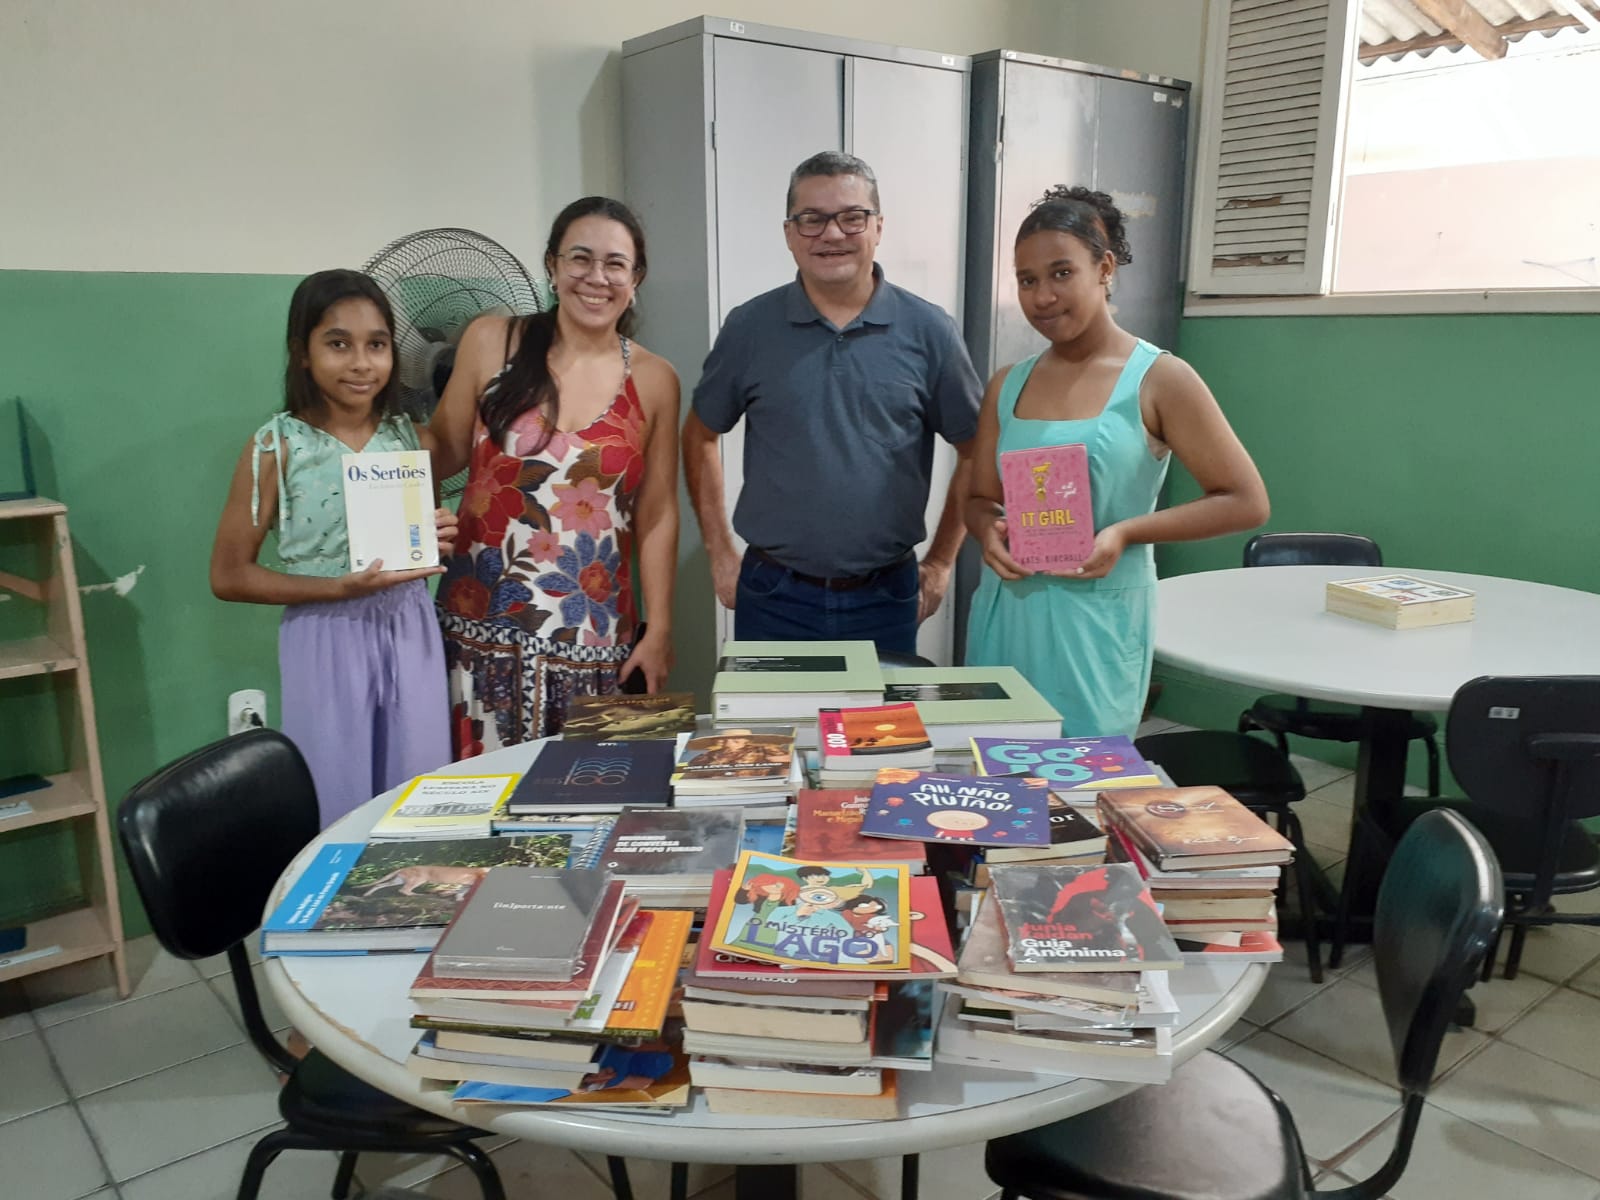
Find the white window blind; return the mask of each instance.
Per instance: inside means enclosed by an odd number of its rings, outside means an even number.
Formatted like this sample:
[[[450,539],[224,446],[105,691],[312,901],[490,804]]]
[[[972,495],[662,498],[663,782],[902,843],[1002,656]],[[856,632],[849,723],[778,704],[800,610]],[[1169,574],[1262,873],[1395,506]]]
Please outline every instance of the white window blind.
[[[1354,53],[1359,0],[1211,0],[1205,58],[1190,271],[1190,290],[1201,295],[1294,295],[1327,293],[1331,281],[1347,87]]]

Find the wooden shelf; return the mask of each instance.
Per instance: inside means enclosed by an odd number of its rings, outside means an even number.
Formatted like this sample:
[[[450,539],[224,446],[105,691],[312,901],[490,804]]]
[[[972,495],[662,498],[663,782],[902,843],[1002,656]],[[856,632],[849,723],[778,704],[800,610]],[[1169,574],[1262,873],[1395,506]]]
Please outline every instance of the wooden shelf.
[[[113,954],[119,947],[111,936],[103,913],[94,907],[71,910],[27,925],[27,941],[21,953],[57,945],[61,949],[56,953],[0,968],[0,983],[85,960]]]
[[[77,669],[78,659],[68,650],[45,635],[0,644],[0,679],[51,673]]]
[[[42,497],[29,498],[0,501],[0,520],[32,517],[49,516],[66,513],[66,506],[60,502]]]
[[[0,835],[29,827],[94,814],[99,807],[93,798],[70,773],[47,777],[52,785],[48,788],[25,793],[7,799],[25,800],[32,806],[33,812],[9,818],[0,818]]]

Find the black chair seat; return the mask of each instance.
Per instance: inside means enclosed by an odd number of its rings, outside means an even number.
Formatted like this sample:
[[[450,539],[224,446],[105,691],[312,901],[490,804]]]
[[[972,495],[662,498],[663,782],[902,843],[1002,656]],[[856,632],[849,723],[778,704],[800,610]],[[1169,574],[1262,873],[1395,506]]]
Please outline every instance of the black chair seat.
[[[312,1130],[336,1131],[333,1136],[348,1143],[351,1134],[367,1133],[377,1140],[433,1138],[455,1140],[488,1135],[413,1106],[360,1080],[314,1049],[299,1064],[279,1094],[279,1111],[289,1125]]]
[[[1496,853],[1508,893],[1526,892],[1533,888],[1545,833],[1543,826],[1520,815],[1469,801],[1419,797],[1407,799],[1400,811],[1407,823],[1434,807],[1447,807],[1459,813],[1479,829]],[[1569,894],[1600,887],[1600,849],[1593,835],[1577,822],[1567,822],[1562,832],[1551,890],[1555,894]]]
[[[1244,1068],[1220,1055],[1205,1051],[1177,1070],[1168,1084],[1142,1088],[1118,1100],[1065,1121],[988,1142],[985,1167],[991,1180],[1003,1189],[1037,1200],[1298,1200],[1309,1192],[1301,1165],[1303,1158],[1293,1120],[1282,1101]]]
[[[1282,807],[1306,797],[1304,783],[1295,767],[1275,746],[1250,736],[1226,731],[1199,730],[1155,734],[1137,739],[1136,746],[1145,758],[1159,765],[1178,786],[1212,785],[1222,788],[1249,807]]]
[[[1273,694],[1258,698],[1245,713],[1261,729],[1277,734],[1291,734],[1313,739],[1348,743],[1360,741],[1363,733],[1363,716],[1360,706],[1328,701],[1308,700],[1285,694]],[[1406,731],[1407,740],[1420,740],[1437,734],[1437,723],[1430,715],[1413,715]]]

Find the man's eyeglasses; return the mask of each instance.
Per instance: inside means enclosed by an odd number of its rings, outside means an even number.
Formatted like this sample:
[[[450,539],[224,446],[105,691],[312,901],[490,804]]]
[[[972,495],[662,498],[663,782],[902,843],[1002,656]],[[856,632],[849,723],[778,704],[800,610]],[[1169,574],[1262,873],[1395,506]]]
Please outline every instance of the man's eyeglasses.
[[[598,264],[606,284],[621,285],[630,281],[636,270],[635,263],[622,256],[612,256],[602,260],[585,251],[579,250],[555,255],[563,264],[563,273],[574,280],[588,279]]]
[[[870,218],[879,214],[879,210],[863,208],[849,208],[838,212],[826,213],[806,210],[786,219],[802,237],[814,238],[822,235],[830,222],[836,223],[843,235],[860,234],[866,230]]]

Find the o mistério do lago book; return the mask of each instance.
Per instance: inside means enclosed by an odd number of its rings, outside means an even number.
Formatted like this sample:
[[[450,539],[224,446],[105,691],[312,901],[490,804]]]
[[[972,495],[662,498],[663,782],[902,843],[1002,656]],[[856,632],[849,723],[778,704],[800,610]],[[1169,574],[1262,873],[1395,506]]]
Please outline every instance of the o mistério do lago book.
[[[1129,864],[1116,863],[1097,866],[1010,864],[991,868],[992,889],[1008,936],[1008,954],[1017,972],[1086,970],[1101,971],[1164,969],[1180,967],[1184,961],[1137,870]]]
[[[673,762],[674,743],[663,739],[618,742],[548,741],[512,792],[507,804],[508,813],[522,815],[547,812],[616,812],[627,806],[666,806],[671,798],[669,784]]]
[[[1029,776],[985,777],[896,769],[880,770],[860,832],[865,836],[933,841],[954,841],[973,845],[1039,847],[1050,845],[1047,781]]]
[[[1113,788],[1162,787],[1162,782],[1126,735],[1070,739],[1058,738],[1024,739],[973,737],[971,743],[978,774],[988,776],[1031,774],[1047,780],[1052,791],[1095,791]]]
[[[1091,555],[1095,539],[1087,450],[1081,443],[1048,447],[1003,451],[999,457],[1010,556],[1020,565],[1033,570],[1056,571],[1074,569]]]
[[[341,458],[343,491],[351,571],[361,571],[380,559],[385,572],[438,566],[438,539],[434,522],[434,496],[429,452],[420,450],[343,454]]]
[[[909,970],[911,958],[908,934],[909,874],[902,865],[816,862],[746,851],[741,853],[710,939],[713,949],[783,965],[826,968],[832,970]]]
[[[262,954],[357,954],[375,951],[431,950],[467,895],[490,868],[503,866],[562,867],[569,865],[572,835],[562,833],[530,836],[372,843],[330,843],[321,848],[262,927]]]

